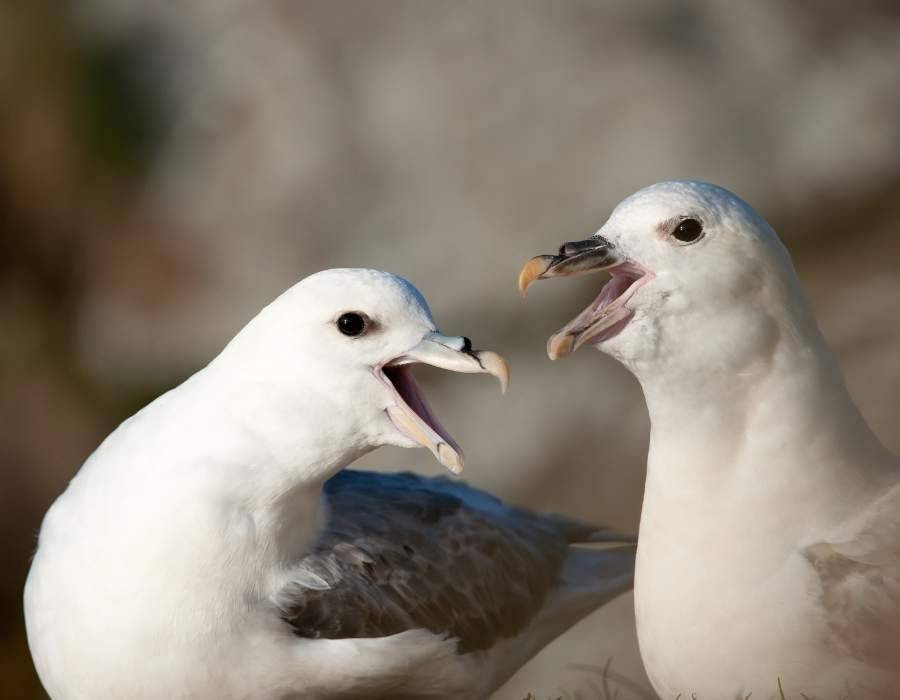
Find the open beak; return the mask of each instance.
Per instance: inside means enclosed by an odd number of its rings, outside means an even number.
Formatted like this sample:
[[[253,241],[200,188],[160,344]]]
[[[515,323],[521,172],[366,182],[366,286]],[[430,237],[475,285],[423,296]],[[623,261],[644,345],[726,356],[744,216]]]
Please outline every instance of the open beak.
[[[521,270],[519,277],[519,289],[524,297],[533,281],[557,277],[569,277],[603,271],[610,272],[611,278],[591,305],[549,339],[547,348],[550,359],[555,360],[570,354],[589,341],[598,343],[618,335],[632,318],[634,312],[626,307],[626,303],[637,290],[653,277],[652,273],[636,263],[622,256],[611,242],[598,234],[586,240],[566,243],[561,246],[557,255],[539,255],[528,261]]]
[[[396,403],[387,409],[388,416],[399,431],[432,452],[438,461],[454,473],[461,473],[464,463],[464,456],[461,448],[433,414],[411,372],[411,366],[415,364],[426,364],[453,371],[468,373],[487,373],[497,377],[504,393],[508,385],[509,373],[507,363],[499,354],[488,351],[474,351],[468,338],[446,336],[436,332],[430,332],[413,348],[376,369],[376,374],[394,391]]]

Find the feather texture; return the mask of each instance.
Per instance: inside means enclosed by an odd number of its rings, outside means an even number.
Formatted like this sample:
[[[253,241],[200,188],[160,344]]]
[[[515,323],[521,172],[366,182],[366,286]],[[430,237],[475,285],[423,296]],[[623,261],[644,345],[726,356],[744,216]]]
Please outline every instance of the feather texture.
[[[540,515],[508,506],[492,496],[444,478],[427,478],[408,473],[389,475],[346,470],[328,480],[323,493],[329,506],[329,519],[311,552],[301,561],[291,581],[280,593],[276,603],[297,636],[312,638],[381,637],[420,627],[458,639],[460,653],[482,650],[522,632],[538,613],[549,593],[560,584],[563,566],[573,542],[613,538],[606,530],[551,515]]]

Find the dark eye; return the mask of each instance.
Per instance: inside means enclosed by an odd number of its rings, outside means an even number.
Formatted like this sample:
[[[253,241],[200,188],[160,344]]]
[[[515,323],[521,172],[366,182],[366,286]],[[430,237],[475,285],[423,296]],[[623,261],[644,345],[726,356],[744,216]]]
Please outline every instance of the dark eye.
[[[702,224],[698,220],[691,218],[686,218],[678,223],[672,232],[672,236],[679,241],[686,243],[691,243],[696,241],[702,236],[703,232]]]
[[[342,334],[353,337],[361,335],[366,331],[368,324],[368,320],[366,316],[357,312],[348,312],[341,315],[337,320],[336,325]]]

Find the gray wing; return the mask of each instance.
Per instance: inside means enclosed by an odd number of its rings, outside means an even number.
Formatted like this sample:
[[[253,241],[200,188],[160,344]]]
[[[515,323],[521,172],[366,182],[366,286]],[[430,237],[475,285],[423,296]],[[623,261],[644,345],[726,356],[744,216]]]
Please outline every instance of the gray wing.
[[[894,486],[847,526],[848,536],[834,542],[820,542],[809,547],[803,552],[818,574],[822,588],[821,601],[832,636],[832,643],[848,655],[873,666],[896,672],[900,651],[900,486]]]
[[[507,506],[489,495],[458,482],[409,474],[385,474],[344,470],[326,483],[324,490],[329,506],[328,522],[311,552],[301,561],[295,578],[278,598],[282,617],[299,637],[314,638],[380,637],[419,627],[458,638],[460,652],[490,648],[497,639],[516,636],[539,611],[548,593],[557,586],[570,542],[607,540],[603,530],[554,516],[543,516]]]

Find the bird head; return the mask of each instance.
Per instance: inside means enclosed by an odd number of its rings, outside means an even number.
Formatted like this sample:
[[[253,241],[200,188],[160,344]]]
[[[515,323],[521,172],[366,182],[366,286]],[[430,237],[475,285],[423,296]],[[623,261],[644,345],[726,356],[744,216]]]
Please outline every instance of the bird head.
[[[786,250],[772,228],[746,202],[719,186],[694,181],[673,181],[652,185],[628,197],[616,207],[605,224],[589,239],[561,244],[557,255],[539,255],[525,263],[518,282],[523,295],[535,280],[606,272],[610,277],[590,306],[548,339],[548,353],[552,360],[564,357],[586,344],[598,347],[636,371],[660,358],[677,356],[682,366],[705,364],[707,369],[722,357],[749,357],[790,325],[809,322],[810,316]]]
[[[462,470],[464,458],[461,448],[433,414],[411,372],[416,364],[426,364],[457,372],[492,374],[498,378],[505,392],[509,373],[504,359],[492,352],[474,350],[468,338],[440,334],[423,295],[408,281],[390,273],[364,269],[336,269],[320,272],[301,281],[263,310],[235,339],[223,355],[239,363],[259,395],[270,401],[280,397],[281,405],[308,406],[318,415],[300,417],[321,422],[323,443],[354,443],[357,454],[379,446],[426,447],[446,467],[456,473]]]

